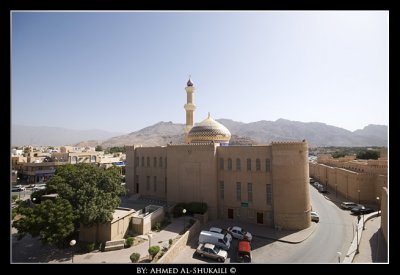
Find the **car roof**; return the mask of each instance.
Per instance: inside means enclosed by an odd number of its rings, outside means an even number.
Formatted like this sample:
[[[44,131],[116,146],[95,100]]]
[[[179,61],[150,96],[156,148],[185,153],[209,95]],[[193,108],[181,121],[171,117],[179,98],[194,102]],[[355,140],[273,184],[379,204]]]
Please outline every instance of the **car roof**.
[[[204,248],[214,249],[215,245],[214,244],[206,243],[204,246]]]
[[[239,246],[238,250],[241,251],[250,252],[251,250],[250,242],[245,240],[241,240],[243,241],[239,241]]]
[[[211,231],[217,232],[221,232],[224,231],[220,228],[214,227],[212,227],[208,230]]]
[[[238,226],[234,226],[231,228],[232,230],[235,229],[241,231],[242,228]]]

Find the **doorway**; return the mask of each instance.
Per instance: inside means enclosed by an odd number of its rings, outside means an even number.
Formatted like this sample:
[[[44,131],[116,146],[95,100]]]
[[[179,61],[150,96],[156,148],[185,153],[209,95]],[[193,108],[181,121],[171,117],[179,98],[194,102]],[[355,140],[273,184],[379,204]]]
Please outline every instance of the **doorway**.
[[[234,215],[233,213],[233,209],[228,209],[228,219],[233,219]]]
[[[257,212],[257,223],[262,224],[263,224],[263,213],[261,212]]]

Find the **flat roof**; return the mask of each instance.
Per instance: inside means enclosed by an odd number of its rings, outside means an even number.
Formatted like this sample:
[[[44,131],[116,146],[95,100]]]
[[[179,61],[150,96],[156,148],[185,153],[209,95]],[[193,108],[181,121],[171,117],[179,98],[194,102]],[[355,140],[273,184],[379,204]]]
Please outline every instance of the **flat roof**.
[[[113,214],[113,218],[112,222],[113,222],[126,216],[130,214],[135,212],[135,210],[134,209],[124,208],[116,208]]]

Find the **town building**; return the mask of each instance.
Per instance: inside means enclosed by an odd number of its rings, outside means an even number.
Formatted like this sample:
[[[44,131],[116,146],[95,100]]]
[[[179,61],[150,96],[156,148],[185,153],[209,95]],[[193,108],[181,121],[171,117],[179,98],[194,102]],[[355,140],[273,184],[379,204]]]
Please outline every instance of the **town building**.
[[[272,227],[286,229],[299,230],[311,226],[310,214],[311,210],[309,187],[308,145],[305,140],[297,142],[274,142],[268,145],[246,146],[229,146],[231,135],[227,128],[213,119],[210,114],[200,123],[194,126],[194,112],[196,108],[193,99],[195,87],[190,78],[185,89],[187,93],[187,102],[184,106],[186,113],[186,125],[184,130],[185,144],[169,144],[165,146],[152,147],[126,146],[126,186],[131,194],[137,194],[141,196],[163,200],[169,204],[183,202],[203,202],[208,204],[208,214],[210,219],[228,219],[261,224]]]
[[[387,187],[388,177],[388,164],[387,155],[377,160],[361,160],[355,159],[355,156],[348,156],[340,158],[334,158],[329,155],[321,155],[323,156],[318,156],[317,161],[310,162],[310,176],[314,178],[331,189],[338,195],[344,196],[348,200],[363,204],[372,204],[379,208],[380,208],[383,187]]]

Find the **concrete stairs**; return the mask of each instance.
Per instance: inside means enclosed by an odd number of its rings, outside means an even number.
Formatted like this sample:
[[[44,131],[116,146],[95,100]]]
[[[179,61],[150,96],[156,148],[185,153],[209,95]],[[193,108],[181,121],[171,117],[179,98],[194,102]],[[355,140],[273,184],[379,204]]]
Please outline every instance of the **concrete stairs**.
[[[107,241],[105,245],[104,251],[110,251],[123,249],[125,244],[125,239],[118,239],[120,240]]]

